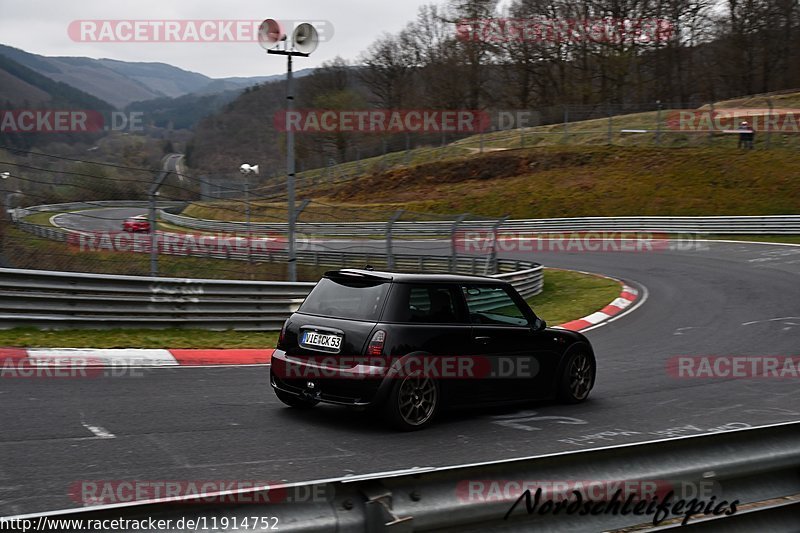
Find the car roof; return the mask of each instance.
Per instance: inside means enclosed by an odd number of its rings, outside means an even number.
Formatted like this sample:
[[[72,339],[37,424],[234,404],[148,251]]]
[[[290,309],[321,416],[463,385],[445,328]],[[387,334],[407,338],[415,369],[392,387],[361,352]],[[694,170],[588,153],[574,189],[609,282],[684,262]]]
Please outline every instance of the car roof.
[[[486,276],[460,274],[438,273],[415,273],[380,271],[365,269],[339,269],[325,272],[324,276],[330,278],[339,278],[360,279],[374,281],[387,281],[403,283],[435,282],[476,283],[490,283],[501,284],[508,283],[503,280]]]

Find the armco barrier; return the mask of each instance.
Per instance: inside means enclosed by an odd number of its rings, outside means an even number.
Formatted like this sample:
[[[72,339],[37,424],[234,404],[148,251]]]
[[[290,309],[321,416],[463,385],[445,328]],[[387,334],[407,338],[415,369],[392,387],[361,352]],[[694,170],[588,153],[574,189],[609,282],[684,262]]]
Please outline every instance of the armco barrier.
[[[585,217],[554,219],[519,219],[506,221],[499,228],[499,232],[528,232],[533,233],[575,231],[632,231],[674,233],[731,234],[800,234],[800,215],[773,215],[769,216],[719,216],[685,217],[648,216],[638,217]],[[307,235],[352,236],[384,236],[387,230],[387,222],[318,223],[298,222],[297,231]],[[170,209],[161,213],[162,219],[177,226],[206,231],[244,233],[248,227],[245,222],[201,219],[170,213]],[[454,221],[398,221],[391,224],[392,236],[426,236],[435,235],[448,236],[452,234]],[[254,232],[286,233],[286,223],[251,223],[249,229]],[[490,231],[497,221],[468,221],[457,225],[460,231],[478,230]]]
[[[79,327],[106,328],[121,327],[162,328],[166,327],[251,330],[278,330],[289,314],[296,309],[314,285],[309,283],[259,282],[101,275],[89,274],[10,269],[0,269],[0,327],[6,328],[27,325],[51,328],[72,328]]]
[[[0,269],[0,329],[28,325],[51,328],[106,328],[119,327],[162,328],[166,327],[278,331],[285,320],[299,305],[315,283],[263,282],[124,276],[11,269]],[[497,263],[502,273],[494,276],[507,279],[527,298],[542,291],[542,265],[502,260]],[[458,270],[468,272],[476,264],[464,261],[457,265]]]
[[[132,520],[194,520],[198,523],[240,525],[254,517],[270,517],[269,525],[276,524],[279,531],[312,533],[321,532],[409,533],[415,531],[605,531],[638,526],[634,530],[653,530],[655,512],[615,512],[590,513],[559,511],[542,513],[547,494],[530,515],[523,500],[509,513],[515,500],[521,495],[520,484],[533,488],[594,482],[611,487],[616,483],[655,484],[657,501],[664,502],[670,490],[674,491],[664,527],[692,531],[751,531],[796,532],[800,519],[798,500],[787,498],[800,493],[800,421],[769,426],[545,456],[449,467],[427,468],[277,486],[270,491],[251,490],[216,496],[216,503],[192,503],[191,499],[113,505],[7,518],[5,520],[26,519],[33,525],[43,519],[106,520],[121,518]],[[687,526],[679,527],[687,506],[674,507],[679,499],[689,503],[694,497],[721,509],[719,516],[689,516]],[[480,484],[485,488],[472,491],[470,483]],[[493,481],[499,485],[497,490],[485,487]],[[735,500],[736,512],[725,514]],[[610,488],[605,499],[610,499],[615,488]],[[595,497],[593,504],[604,499]]]
[[[318,250],[296,250],[296,262],[317,266],[324,265],[358,268],[369,265],[390,270],[413,271],[449,271],[479,275],[488,275],[494,272],[509,274],[521,269],[527,270],[536,264],[522,261],[495,260],[490,256],[459,256],[453,257],[416,254],[392,254],[390,260],[383,251],[363,252]],[[180,240],[186,235],[173,233],[163,233],[164,238],[159,239],[159,255],[187,256],[211,259],[276,262],[287,262],[288,255],[281,244],[269,244],[248,246],[218,246],[214,238],[193,240],[191,246]],[[81,248],[81,239],[92,239],[74,231],[21,221],[17,223],[19,229],[41,237],[73,244]],[[536,294],[541,290],[541,276],[529,275],[523,280],[513,276],[510,280],[526,298]],[[150,253],[150,239],[137,239],[127,234],[127,253]]]
[[[145,209],[149,206],[147,201],[123,200],[99,200],[97,201],[63,203],[55,204],[37,205],[24,208],[17,208],[12,211],[14,220],[18,221],[29,215],[42,212],[63,212],[87,209],[122,207],[141,208]],[[172,201],[162,201],[157,203],[160,209],[164,209],[168,208],[179,209],[186,205],[186,202]]]

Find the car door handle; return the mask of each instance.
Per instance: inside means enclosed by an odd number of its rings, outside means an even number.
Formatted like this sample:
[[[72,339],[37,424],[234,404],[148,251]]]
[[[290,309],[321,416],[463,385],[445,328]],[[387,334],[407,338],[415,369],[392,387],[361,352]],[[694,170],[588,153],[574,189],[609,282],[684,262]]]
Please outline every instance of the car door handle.
[[[478,343],[483,344],[487,344],[491,341],[491,337],[487,336],[477,336],[473,339]]]

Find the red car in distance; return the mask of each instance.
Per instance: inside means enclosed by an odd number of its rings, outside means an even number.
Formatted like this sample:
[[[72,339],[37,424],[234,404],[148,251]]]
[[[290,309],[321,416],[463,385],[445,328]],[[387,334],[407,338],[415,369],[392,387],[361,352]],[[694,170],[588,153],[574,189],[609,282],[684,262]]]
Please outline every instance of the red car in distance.
[[[149,221],[145,218],[141,217],[133,217],[126,219],[123,223],[123,231],[134,233],[139,232],[143,232],[150,233],[150,225]]]

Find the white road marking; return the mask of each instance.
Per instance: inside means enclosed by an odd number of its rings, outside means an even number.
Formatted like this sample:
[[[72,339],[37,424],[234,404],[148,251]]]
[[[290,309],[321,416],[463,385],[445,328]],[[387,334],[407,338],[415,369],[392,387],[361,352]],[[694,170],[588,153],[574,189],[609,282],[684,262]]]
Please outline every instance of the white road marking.
[[[743,326],[777,321],[789,320],[793,320],[795,319],[800,320],[800,317],[796,316],[789,316],[787,317],[781,317],[769,319],[753,321],[742,323]],[[799,325],[792,322],[787,322],[787,324],[794,325]]]
[[[96,438],[103,439],[112,439],[116,436],[103,428],[98,426],[93,426],[86,423],[82,422],[82,426],[94,434]]]
[[[28,349],[28,357],[34,365],[61,365],[68,366],[72,364],[79,366],[94,366],[127,367],[145,366],[149,367],[162,366],[179,366],[178,362],[168,350],[162,349],[100,349],[70,348],[38,349]]]

